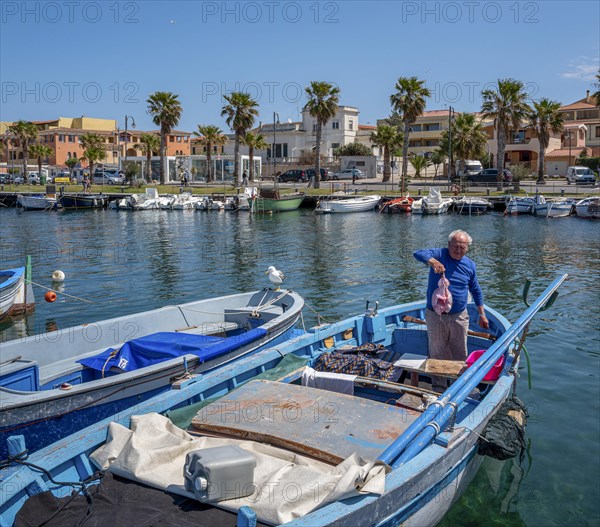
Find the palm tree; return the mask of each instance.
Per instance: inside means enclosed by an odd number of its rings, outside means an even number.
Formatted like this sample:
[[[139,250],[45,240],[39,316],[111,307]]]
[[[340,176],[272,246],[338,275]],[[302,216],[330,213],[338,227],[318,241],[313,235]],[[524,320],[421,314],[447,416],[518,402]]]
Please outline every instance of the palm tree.
[[[47,158],[51,156],[53,152],[52,148],[49,147],[40,143],[36,143],[30,147],[30,151],[33,157],[37,158],[38,166],[38,174],[41,179],[42,171],[42,165],[43,159]]]
[[[153,123],[160,126],[160,137],[161,141],[160,148],[160,183],[164,185],[166,181],[165,172],[165,162],[167,137],[173,129],[178,124],[182,114],[182,107],[177,95],[170,92],[162,92],[158,91],[151,94],[147,100],[148,107],[148,111],[153,117]]]
[[[254,150],[266,150],[269,146],[265,140],[264,136],[261,134],[256,134],[251,132],[247,132],[242,141],[244,145],[248,146],[249,150],[249,180],[254,182]]]
[[[404,131],[403,160],[401,182],[401,193],[404,194],[404,183],[407,176],[409,136],[411,129],[411,125],[415,123],[418,117],[422,115],[425,109],[425,99],[431,95],[430,90],[424,86],[425,82],[417,79],[416,77],[400,77],[395,86],[396,92],[389,97],[394,111],[400,115],[404,124]]]
[[[497,181],[497,190],[501,192],[504,167],[505,145],[510,129],[518,129],[529,114],[530,108],[525,100],[527,96],[523,82],[509,78],[498,81],[496,89],[487,89],[482,91],[482,110],[484,118],[493,119],[496,132],[498,145],[496,159],[498,172]]]
[[[207,182],[213,181],[213,169],[211,160],[213,146],[220,146],[226,144],[227,138],[219,127],[215,125],[198,125],[198,131],[193,134],[200,138],[200,143],[206,146],[207,158]]]
[[[159,137],[155,134],[149,133],[143,133],[140,137],[139,147],[146,156],[146,178],[149,183],[152,179],[151,160],[153,153],[159,151],[161,142]]]
[[[595,84],[597,91],[591,95],[593,96],[591,97],[595,98],[597,108],[598,107],[600,107],[600,68],[599,71],[596,75],[596,79],[597,81]]]
[[[477,159],[484,155],[488,137],[481,122],[476,118],[475,114],[465,113],[457,114],[451,126],[451,130],[452,150],[461,164],[466,160],[471,159]],[[449,138],[448,131],[443,131],[440,143],[440,149],[444,152],[448,150]]]
[[[306,106],[311,116],[316,119],[316,144],[314,188],[316,189],[320,188],[320,148],[322,133],[322,128],[328,121],[334,117],[338,109],[339,97],[340,89],[325,81],[311,81],[310,86],[305,88],[308,98]]]
[[[427,169],[427,167],[431,166],[431,162],[428,158],[423,155],[415,154],[410,155],[410,162],[415,170],[415,177],[420,177],[422,171]]]
[[[544,98],[537,102],[534,101],[532,110],[530,116],[530,127],[539,141],[538,170],[538,177],[537,182],[541,184],[544,180],[544,162],[545,152],[548,146],[550,137],[550,133],[557,134],[561,133],[564,127],[563,125],[564,117],[559,111],[561,103]]]
[[[97,134],[92,133],[88,133],[81,136],[80,140],[84,150],[81,160],[88,162],[90,175],[90,181],[92,180],[94,173],[94,164],[105,158],[104,139]]]
[[[226,116],[226,121],[228,125],[235,134],[234,155],[234,170],[236,186],[240,186],[239,161],[239,152],[240,142],[247,132],[254,124],[255,118],[258,114],[257,106],[258,102],[252,98],[249,93],[239,92],[233,92],[229,95],[224,95],[223,97],[227,104],[222,107],[221,116]]]
[[[433,152],[430,159],[434,167],[434,179],[436,178],[440,166],[445,162],[446,156],[444,151],[440,148],[439,148]]]
[[[383,155],[384,161],[382,182],[389,182],[391,175],[391,170],[390,155],[391,151],[399,147],[401,143],[401,139],[396,128],[388,125],[378,125],[376,131],[372,132],[370,136],[370,141],[375,145],[383,148]]]
[[[9,126],[7,130],[12,137],[12,141],[18,143],[22,150],[23,156],[23,175],[25,181],[27,177],[27,172],[29,148],[30,144],[37,138],[38,130],[35,124],[27,121],[20,120]]]
[[[79,162],[79,160],[75,157],[71,157],[65,160],[65,164],[69,169],[69,175],[70,179],[72,179],[73,169]]]

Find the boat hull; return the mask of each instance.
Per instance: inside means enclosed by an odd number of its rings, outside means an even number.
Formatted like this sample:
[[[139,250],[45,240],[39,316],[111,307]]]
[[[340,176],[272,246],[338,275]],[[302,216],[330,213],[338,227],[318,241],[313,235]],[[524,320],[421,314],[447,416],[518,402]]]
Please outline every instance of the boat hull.
[[[65,209],[86,209],[103,208],[107,203],[107,197],[102,195],[83,195],[79,194],[71,195],[72,194],[67,195],[65,194],[59,198],[60,205]]]
[[[573,204],[557,203],[550,203],[549,202],[539,205],[535,205],[535,215],[542,217],[565,217],[569,216],[572,212]]]
[[[300,195],[284,196],[277,198],[272,198],[258,197],[253,200],[253,210],[257,212],[283,212],[297,210],[305,199],[305,194]]]
[[[578,202],[575,208],[577,216],[584,218],[593,219],[600,219],[600,197],[593,197],[591,198],[587,198]]]
[[[0,284],[0,320],[10,317],[24,314],[33,311],[35,303],[32,287],[29,282],[30,278],[30,265],[28,262],[27,266],[5,270],[0,270],[0,278],[4,279]]]
[[[321,214],[338,213],[347,213],[372,211],[378,204],[380,200],[380,196],[363,196],[365,197],[334,200],[323,200],[319,202],[314,212]]]
[[[19,194],[17,197],[17,206],[23,209],[28,211],[37,210],[50,210],[58,207],[59,204],[56,198],[54,198],[43,196],[28,196]]]

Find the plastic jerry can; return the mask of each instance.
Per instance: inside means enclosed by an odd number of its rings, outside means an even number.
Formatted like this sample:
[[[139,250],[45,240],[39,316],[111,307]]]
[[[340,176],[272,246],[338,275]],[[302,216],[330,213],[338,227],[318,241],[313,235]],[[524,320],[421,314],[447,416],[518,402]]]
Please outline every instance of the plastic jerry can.
[[[254,472],[257,462],[255,456],[236,445],[227,445],[219,447],[209,448],[192,451],[187,454],[184,470],[185,486],[186,490],[194,493],[196,500],[203,502],[215,502],[248,496],[254,493]]]

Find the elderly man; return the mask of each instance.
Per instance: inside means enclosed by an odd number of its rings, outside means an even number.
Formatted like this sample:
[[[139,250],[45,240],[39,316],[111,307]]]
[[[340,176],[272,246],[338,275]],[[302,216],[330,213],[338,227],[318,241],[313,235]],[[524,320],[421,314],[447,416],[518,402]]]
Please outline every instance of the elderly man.
[[[465,360],[467,356],[467,332],[469,325],[469,317],[466,308],[469,291],[472,295],[479,314],[479,325],[483,328],[489,328],[489,323],[484,310],[483,294],[478,282],[475,263],[466,256],[472,239],[466,231],[456,230],[449,234],[447,248],[427,249],[416,251],[414,257],[431,268],[429,273],[426,316],[430,358],[446,360]],[[453,298],[452,306],[449,312],[438,314],[433,310],[432,297],[443,272],[450,284],[449,289]],[[432,382],[434,391],[443,392],[447,388],[446,380],[441,377],[433,377]]]

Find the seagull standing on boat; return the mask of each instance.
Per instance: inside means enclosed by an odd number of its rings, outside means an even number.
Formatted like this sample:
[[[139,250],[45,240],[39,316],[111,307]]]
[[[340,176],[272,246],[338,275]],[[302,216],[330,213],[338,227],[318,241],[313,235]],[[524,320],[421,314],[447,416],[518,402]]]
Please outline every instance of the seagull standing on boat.
[[[273,266],[269,266],[266,272],[267,273],[270,281],[277,286],[275,290],[279,290],[280,286],[283,281],[285,277],[284,273],[278,270]]]

